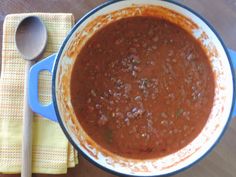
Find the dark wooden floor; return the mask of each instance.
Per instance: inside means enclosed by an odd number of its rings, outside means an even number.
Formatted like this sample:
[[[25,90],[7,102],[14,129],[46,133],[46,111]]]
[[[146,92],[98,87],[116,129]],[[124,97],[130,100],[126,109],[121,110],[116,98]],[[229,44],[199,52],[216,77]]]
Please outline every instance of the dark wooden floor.
[[[177,177],[235,177],[236,175],[236,120],[234,119],[220,144],[216,147],[212,153],[199,163],[186,171],[176,176]],[[105,0],[32,0],[27,0],[23,1],[17,0],[0,0],[0,40],[2,40],[2,25],[5,15],[12,13],[35,12],[68,12],[73,13],[76,19],[79,19],[85,13],[104,1]],[[217,30],[224,40],[227,46],[236,50],[236,0],[176,0],[190,7],[208,19]],[[88,162],[80,156],[80,163],[76,168],[70,169],[67,175],[54,175],[56,177],[67,177],[65,176],[74,177],[110,177],[114,176],[99,169]],[[0,177],[18,177],[19,175],[0,175]],[[35,174],[34,177],[48,177],[53,175],[44,175]],[[1,49],[1,42],[0,47]]]

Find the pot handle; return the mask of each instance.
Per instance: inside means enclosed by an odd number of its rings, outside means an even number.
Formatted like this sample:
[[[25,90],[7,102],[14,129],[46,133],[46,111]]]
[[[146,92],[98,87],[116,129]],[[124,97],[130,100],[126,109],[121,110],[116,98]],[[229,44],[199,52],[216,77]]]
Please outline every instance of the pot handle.
[[[43,105],[39,102],[38,95],[38,85],[39,75],[41,71],[46,70],[50,72],[51,73],[53,72],[54,64],[57,54],[52,54],[52,55],[46,58],[32,66],[29,72],[28,93],[28,102],[33,112],[37,113],[55,122],[58,122],[54,107],[53,102],[52,102],[47,105]]]
[[[230,56],[231,61],[233,65],[234,73],[235,75],[236,73],[236,51],[234,51],[230,49],[228,49]],[[233,108],[232,117],[235,118],[236,118],[236,103]]]

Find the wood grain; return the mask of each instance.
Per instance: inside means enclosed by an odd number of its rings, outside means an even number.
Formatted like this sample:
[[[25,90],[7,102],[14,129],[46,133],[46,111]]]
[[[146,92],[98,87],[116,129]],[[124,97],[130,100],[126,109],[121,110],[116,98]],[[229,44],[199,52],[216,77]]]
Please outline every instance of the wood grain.
[[[235,177],[236,175],[236,119],[232,120],[232,121],[223,138],[216,148],[206,157],[191,168],[175,176],[177,177],[224,177]],[[224,40],[227,46],[236,50],[236,0],[176,0],[190,7],[206,18],[217,30]],[[76,19],[78,19],[87,12],[105,0],[36,0],[38,1],[28,0],[23,1],[17,0],[0,0],[0,37],[2,40],[2,25],[5,15],[11,13],[36,12],[68,12],[73,13]],[[99,169],[80,156],[80,163],[76,168],[68,170],[68,174],[62,175],[51,175],[33,174],[34,177],[110,177],[115,176]],[[0,174],[0,177],[19,177],[19,175],[6,175]]]

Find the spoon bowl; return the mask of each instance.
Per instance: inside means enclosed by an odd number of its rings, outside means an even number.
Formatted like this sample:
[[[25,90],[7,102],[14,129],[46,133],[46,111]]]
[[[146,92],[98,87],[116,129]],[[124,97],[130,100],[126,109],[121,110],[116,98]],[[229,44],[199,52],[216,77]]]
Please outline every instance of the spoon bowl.
[[[28,60],[32,60],[38,57],[43,51],[46,45],[47,41],[47,30],[45,26],[39,17],[34,16],[30,16],[25,18],[19,23],[19,24],[16,30],[15,36],[15,40],[17,48],[24,58],[24,59]]]

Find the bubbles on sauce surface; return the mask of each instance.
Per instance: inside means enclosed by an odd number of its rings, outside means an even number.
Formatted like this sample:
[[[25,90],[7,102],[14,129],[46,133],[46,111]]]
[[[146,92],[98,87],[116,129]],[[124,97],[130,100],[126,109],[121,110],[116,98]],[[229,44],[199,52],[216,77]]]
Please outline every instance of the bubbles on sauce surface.
[[[215,88],[210,79],[211,75],[208,64],[205,60],[206,56],[193,38],[180,28],[163,20],[146,17],[145,18],[129,19],[115,23],[103,29],[104,31],[95,35],[88,43],[88,48],[84,47],[79,56],[80,60],[77,61],[77,68],[73,70],[73,80],[71,89],[72,93],[76,93],[72,98],[72,103],[80,122],[88,133],[95,141],[111,151],[122,155],[134,158],[142,158],[159,157],[173,152],[183,147],[195,138],[206,122],[213,99],[212,90]],[[203,106],[208,109],[203,111]],[[83,84],[83,88],[79,83]]]

